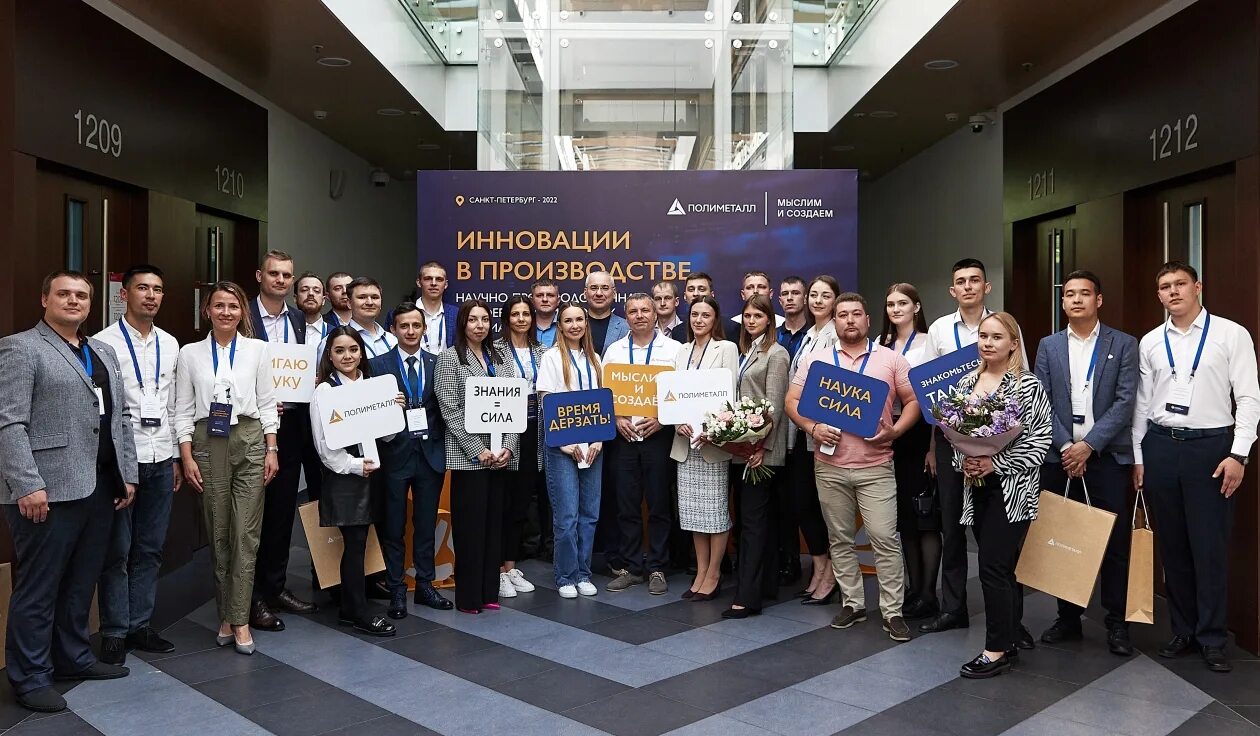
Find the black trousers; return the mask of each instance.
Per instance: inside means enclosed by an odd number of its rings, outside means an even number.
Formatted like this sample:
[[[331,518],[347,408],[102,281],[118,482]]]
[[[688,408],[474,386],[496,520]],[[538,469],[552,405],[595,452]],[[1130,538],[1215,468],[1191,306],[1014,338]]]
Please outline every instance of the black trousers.
[[[1087,463],[1084,479],[1091,503],[1095,507],[1117,514],[1116,522],[1109,537],[1100,572],[1101,602],[1106,611],[1105,624],[1110,629],[1119,627],[1126,628],[1125,615],[1131,535],[1130,530],[1131,509],[1127,500],[1127,490],[1131,481],[1131,465],[1121,465],[1109,454],[1095,454]],[[1063,494],[1068,477],[1059,463],[1046,463],[1041,469],[1041,484],[1044,489]],[[1070,602],[1058,600],[1058,617],[1068,621],[1077,621],[1085,610]],[[1084,502],[1080,481],[1073,480],[1070,497],[1074,500]]]
[[[957,614],[965,619],[968,615],[967,594],[968,564],[966,538],[966,528],[959,523],[962,512],[963,477],[953,466],[953,448],[937,428],[934,432],[937,475],[937,490],[941,514],[942,547],[941,560],[941,612]]]
[[[455,556],[456,598],[455,605],[461,610],[479,610],[489,603],[498,603],[499,567],[502,561],[501,553],[504,491],[510,481],[511,471],[499,470],[451,471],[451,500],[452,530]]]
[[[293,524],[297,506],[298,488],[303,466],[303,436],[307,437],[306,444],[310,442],[309,412],[307,404],[287,404],[277,432],[278,472],[264,490],[263,516],[256,562],[253,601],[269,601],[284,592]]]
[[[777,544],[778,565],[773,572],[777,575],[779,567],[799,576],[801,571],[800,564],[800,536],[795,518],[794,503],[787,471],[785,467],[779,467],[770,481],[770,492],[772,507],[772,517],[775,528],[774,534]]]
[[[364,562],[369,525],[351,525],[338,527],[342,534],[344,547],[340,563],[341,586],[340,611],[341,618],[356,621],[365,621],[367,617],[367,605],[364,569]]]
[[[738,542],[739,565],[734,603],[752,610],[761,610],[763,596],[773,597],[777,595],[778,526],[775,511],[774,486],[773,477],[757,484],[741,478],[738,482],[738,504],[741,520]],[[742,470],[743,466],[732,464],[733,468]],[[775,468],[776,476],[783,469]]]
[[[1023,606],[1022,587],[1016,581],[1015,570],[1023,540],[1030,522],[1012,522],[1008,520],[1000,488],[1001,476],[991,475],[986,480],[986,488],[973,493],[974,515],[973,534],[977,542],[979,574],[985,603],[986,629],[986,650],[1003,652],[1012,649],[1020,635]]]
[[[515,561],[519,560],[524,527],[527,520],[529,505],[541,483],[542,476],[538,469],[537,435],[538,427],[536,420],[530,420],[525,431],[520,438],[519,470],[511,473],[512,478],[505,492],[502,549],[503,561]],[[539,511],[540,515],[544,512],[540,506]],[[545,523],[551,523],[548,518]]]
[[[322,478],[324,466],[318,455],[313,439],[308,414],[305,421],[300,423],[303,478],[306,483],[307,501],[318,501],[322,485]]]
[[[626,569],[630,561],[623,558],[622,551],[623,545],[618,517],[619,511],[618,497],[620,484],[617,475],[617,459],[619,449],[617,441],[604,443],[602,453],[604,458],[601,473],[601,486],[600,511],[595,533],[594,550],[603,553],[606,564],[613,569]]]
[[[789,451],[786,468],[792,496],[792,505],[796,524],[804,537],[809,555],[829,555],[829,544],[827,527],[823,518],[814,475],[814,457],[812,452],[808,450],[806,436],[799,432],[794,449]]]
[[[616,445],[615,473],[618,485],[616,494],[621,556],[631,573],[642,575],[665,570],[668,560],[668,544],[673,516],[671,502],[673,474],[672,461],[669,457],[673,435],[667,428],[663,428],[643,441],[630,442],[619,436],[610,444]],[[643,529],[642,507],[645,500],[648,508],[647,549],[643,549]]]
[[[435,471],[417,448],[405,462],[387,463],[381,469],[380,501],[381,505],[379,537],[386,568],[386,579],[390,589],[396,591],[404,589],[405,553],[405,536],[407,521],[407,498],[409,489],[412,497],[412,551],[417,583],[432,583],[434,576],[435,535],[437,511],[442,488],[444,474]]]
[[[1233,501],[1221,495],[1222,478],[1211,478],[1218,464],[1229,455],[1233,438],[1231,432],[1194,440],[1176,440],[1151,428],[1142,442],[1144,462],[1144,489],[1149,495],[1147,501],[1164,569],[1172,632],[1177,635],[1194,636],[1201,646],[1222,647],[1226,644],[1227,585],[1230,531],[1232,526]]]
[[[88,628],[89,609],[106,554],[113,515],[111,485],[117,473],[98,469],[95,492],[87,498],[50,504],[46,522],[36,524],[22,516],[16,504],[3,504],[4,514],[12,534],[16,557],[15,583],[10,604],[5,656],[8,677],[16,695],[51,685],[53,672],[71,674],[83,671],[97,662],[90,648]]]

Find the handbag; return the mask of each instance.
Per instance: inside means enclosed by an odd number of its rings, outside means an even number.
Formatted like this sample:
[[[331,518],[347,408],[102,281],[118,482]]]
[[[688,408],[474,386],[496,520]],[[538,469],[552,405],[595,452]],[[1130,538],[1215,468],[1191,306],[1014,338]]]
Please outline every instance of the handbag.
[[[934,478],[929,477],[925,484],[924,490],[912,497],[912,503],[915,513],[920,517],[926,518],[934,515],[938,512],[939,504],[936,482]]]
[[[1071,481],[1070,477],[1062,495],[1043,490],[1040,494],[1038,516],[1029,526],[1016,568],[1016,577],[1019,582],[1081,607],[1088,607],[1109,538],[1116,521],[1116,514],[1090,505],[1089,495],[1082,478],[1085,504],[1069,499]]]
[[[1135,504],[1133,519],[1131,523],[1131,547],[1126,602],[1126,610],[1125,621],[1149,624],[1154,624],[1153,596],[1154,568],[1153,533],[1150,527],[1143,493],[1139,490]],[[1140,505],[1142,513],[1141,527],[1138,522],[1138,509]]]

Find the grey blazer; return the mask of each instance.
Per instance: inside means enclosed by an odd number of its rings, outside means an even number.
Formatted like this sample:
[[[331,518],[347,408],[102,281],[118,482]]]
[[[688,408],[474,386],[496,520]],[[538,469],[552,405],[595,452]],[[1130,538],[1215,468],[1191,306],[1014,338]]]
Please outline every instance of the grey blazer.
[[[56,332],[42,320],[32,329],[0,339],[0,386],[4,387],[0,408],[0,477],[4,482],[4,492],[0,492],[0,503],[9,504],[42,489],[47,491],[49,503],[85,499],[96,489],[100,422],[94,387],[81,362]],[[105,343],[89,338],[88,345],[104,362],[110,377],[113,410],[111,428],[120,476],[125,483],[138,483],[137,458],[130,415],[124,395],[119,363],[113,349]]]
[[[788,420],[784,411],[784,402],[789,382],[790,354],[780,345],[775,342],[767,352],[763,352],[758,345],[753,351],[744,367],[742,379],[737,376],[737,398],[749,397],[755,400],[768,399],[773,405],[773,428],[765,443],[764,464],[770,466],[783,466],[786,458],[786,424]],[[743,459],[735,458],[732,462],[745,463]]]
[[[725,368],[731,372],[731,383],[733,387],[738,370],[739,354],[735,343],[725,340],[712,342],[704,352],[699,369],[712,369]],[[701,455],[709,464],[730,460],[730,454],[711,444],[704,444],[701,448]],[[688,454],[688,439],[675,433],[671,450],[671,458],[678,462],[685,462]],[[686,370],[691,357],[693,343],[689,342],[683,345],[676,357],[675,366],[676,370]]]

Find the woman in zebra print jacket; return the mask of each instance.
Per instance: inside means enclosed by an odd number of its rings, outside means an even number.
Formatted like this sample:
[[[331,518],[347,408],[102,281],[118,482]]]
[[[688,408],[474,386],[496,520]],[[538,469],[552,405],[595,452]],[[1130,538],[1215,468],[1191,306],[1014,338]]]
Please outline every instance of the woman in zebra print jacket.
[[[968,479],[963,492],[962,524],[971,525],[978,546],[979,572],[986,608],[986,651],[960,668],[963,678],[990,678],[1007,670],[1018,653],[1015,644],[1021,634],[1022,596],[1014,572],[1022,542],[1030,522],[1037,517],[1040,469],[1052,439],[1051,410],[1047,396],[1035,374],[1022,369],[1021,331],[1015,319],[1007,312],[996,312],[986,317],[979,326],[978,341],[982,366],[959,382],[958,389],[977,395],[1014,395],[1020,405],[1021,434],[1003,450],[989,457],[966,457],[955,450],[954,464]],[[973,485],[972,479],[986,478],[983,485]]]

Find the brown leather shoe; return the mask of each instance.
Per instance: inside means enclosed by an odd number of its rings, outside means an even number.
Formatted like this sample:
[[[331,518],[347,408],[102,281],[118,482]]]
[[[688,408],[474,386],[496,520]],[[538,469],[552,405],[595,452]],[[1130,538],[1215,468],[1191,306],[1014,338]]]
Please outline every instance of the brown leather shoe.
[[[254,629],[271,632],[277,632],[285,630],[284,622],[276,616],[270,609],[266,603],[262,601],[255,601],[251,609],[249,625]]]
[[[318,610],[316,604],[304,601],[298,598],[290,591],[286,589],[269,603],[271,607],[284,611],[301,614],[311,614]]]

